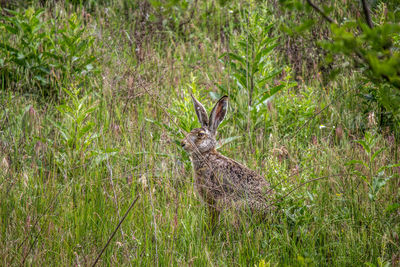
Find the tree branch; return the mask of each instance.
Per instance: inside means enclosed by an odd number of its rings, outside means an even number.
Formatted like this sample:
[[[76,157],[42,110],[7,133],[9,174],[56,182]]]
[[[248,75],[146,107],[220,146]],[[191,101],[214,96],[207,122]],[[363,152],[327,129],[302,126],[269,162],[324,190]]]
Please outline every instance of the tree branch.
[[[363,13],[364,11],[365,18],[369,27],[370,28],[372,29],[373,28],[373,24],[371,19],[370,12],[368,5],[366,1],[367,0],[361,0],[363,8]]]
[[[328,16],[316,5],[312,2],[310,1],[312,0],[307,0],[307,3],[316,11],[326,20],[330,23],[338,24],[337,23],[337,22]]]

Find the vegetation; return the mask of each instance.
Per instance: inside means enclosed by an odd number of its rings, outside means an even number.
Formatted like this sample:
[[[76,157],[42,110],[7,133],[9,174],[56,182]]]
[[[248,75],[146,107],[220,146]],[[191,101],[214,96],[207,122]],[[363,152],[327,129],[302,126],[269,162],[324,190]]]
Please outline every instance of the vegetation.
[[[161,266],[169,265],[254,266],[398,266],[400,262],[400,150],[399,92],[400,11],[394,1],[260,1],[88,0],[0,2],[0,266],[23,265],[92,265],[98,257],[100,265]],[[188,156],[178,144],[186,133],[199,125],[190,98],[191,93],[208,107],[223,94],[229,95],[229,113],[219,128],[218,139],[221,153],[242,162],[264,176],[275,188],[275,211],[262,222],[247,214],[222,213],[215,229],[210,229],[210,217],[193,186],[192,167]]]

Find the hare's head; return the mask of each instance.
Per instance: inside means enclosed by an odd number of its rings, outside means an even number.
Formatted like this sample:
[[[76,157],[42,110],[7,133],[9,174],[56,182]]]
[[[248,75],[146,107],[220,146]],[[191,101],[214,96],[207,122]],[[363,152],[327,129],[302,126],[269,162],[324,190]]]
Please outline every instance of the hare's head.
[[[192,98],[197,117],[201,125],[201,128],[195,128],[182,140],[181,145],[187,152],[192,153],[203,153],[215,149],[216,144],[216,140],[215,138],[217,129],[219,125],[223,120],[226,114],[227,110],[227,101],[228,97],[224,96],[217,102],[211,112],[209,118],[205,109],[203,105],[192,95]]]

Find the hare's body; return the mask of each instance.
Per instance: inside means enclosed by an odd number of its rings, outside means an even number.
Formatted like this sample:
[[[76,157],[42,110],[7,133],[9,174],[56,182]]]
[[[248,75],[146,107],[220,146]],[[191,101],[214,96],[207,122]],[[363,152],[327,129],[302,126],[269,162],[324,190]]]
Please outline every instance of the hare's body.
[[[220,154],[215,149],[207,153],[202,154],[200,158],[195,155],[192,159],[195,176],[195,185],[197,190],[204,201],[209,205],[220,210],[226,208],[232,207],[236,209],[249,209],[255,212],[263,212],[267,211],[270,204],[268,201],[267,196],[271,194],[271,190],[267,181],[252,170],[237,162]]]
[[[194,129],[188,134],[182,142],[183,148],[190,154],[194,169],[195,175],[195,186],[203,200],[205,201],[213,213],[231,207],[235,209],[248,210],[259,213],[264,213],[270,210],[270,203],[268,198],[272,193],[269,183],[262,177],[252,170],[241,164],[229,158],[222,155],[216,151],[216,142],[215,137],[217,127],[222,121],[226,113],[227,107],[227,97],[223,96],[216,104],[211,113],[209,119],[203,106],[192,96],[196,112],[202,127]]]

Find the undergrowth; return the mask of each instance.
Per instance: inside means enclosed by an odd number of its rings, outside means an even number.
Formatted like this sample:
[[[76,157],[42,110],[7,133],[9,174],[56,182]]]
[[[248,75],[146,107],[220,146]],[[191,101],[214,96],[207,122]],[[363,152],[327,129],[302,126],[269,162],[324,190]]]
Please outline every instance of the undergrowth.
[[[292,70],[277,49],[285,36],[273,25],[281,23],[267,3],[222,1],[187,1],[181,5],[168,1],[60,1],[43,7],[39,1],[13,11],[1,10],[1,29],[8,25],[1,34],[0,147],[0,264],[5,266],[24,265],[92,265],[133,200],[140,197],[99,260],[101,265],[147,266],[151,265],[270,266],[282,265],[295,266],[397,266],[400,262],[400,210],[399,149],[394,128],[381,127],[376,116],[379,107],[365,101],[363,93],[368,85],[356,72],[344,73],[326,86],[318,78],[294,82]],[[190,92],[207,105],[224,93],[230,96],[228,115],[217,136],[221,153],[242,162],[264,176],[274,187],[276,209],[263,222],[248,215],[238,216],[229,212],[223,213],[215,229],[210,229],[210,217],[193,186],[193,178],[190,160],[178,143],[185,133],[198,126],[190,98]],[[271,18],[261,20],[257,12]]]

